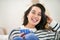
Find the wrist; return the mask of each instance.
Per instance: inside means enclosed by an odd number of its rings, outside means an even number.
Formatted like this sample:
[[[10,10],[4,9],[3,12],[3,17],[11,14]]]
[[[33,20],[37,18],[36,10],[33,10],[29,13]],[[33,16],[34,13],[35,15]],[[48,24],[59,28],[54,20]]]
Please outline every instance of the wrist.
[[[53,28],[54,28],[57,23],[56,21],[52,20],[50,24],[48,25]]]

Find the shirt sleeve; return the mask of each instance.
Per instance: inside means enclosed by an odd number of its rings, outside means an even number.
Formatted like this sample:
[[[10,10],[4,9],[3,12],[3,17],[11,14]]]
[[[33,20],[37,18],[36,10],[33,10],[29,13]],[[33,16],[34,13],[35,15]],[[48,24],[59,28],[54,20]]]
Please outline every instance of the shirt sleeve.
[[[15,29],[11,31],[8,38],[10,40],[12,40],[16,37],[20,37],[20,31]]]
[[[52,26],[52,29],[56,31],[60,31],[60,24],[53,20],[49,25],[51,28]]]

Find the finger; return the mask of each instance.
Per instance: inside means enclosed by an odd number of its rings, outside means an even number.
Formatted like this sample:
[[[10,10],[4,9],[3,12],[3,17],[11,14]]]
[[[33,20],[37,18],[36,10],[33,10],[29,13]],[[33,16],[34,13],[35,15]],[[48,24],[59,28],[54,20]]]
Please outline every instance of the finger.
[[[51,17],[47,14],[45,14],[47,18],[49,18]]]
[[[24,33],[20,33],[20,35],[22,38],[25,34]]]

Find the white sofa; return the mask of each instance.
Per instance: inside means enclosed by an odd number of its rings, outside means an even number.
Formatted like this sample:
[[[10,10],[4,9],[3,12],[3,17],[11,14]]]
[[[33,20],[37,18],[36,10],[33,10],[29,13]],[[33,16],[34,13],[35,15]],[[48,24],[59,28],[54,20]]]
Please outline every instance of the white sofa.
[[[0,35],[0,40],[8,40],[8,35]]]

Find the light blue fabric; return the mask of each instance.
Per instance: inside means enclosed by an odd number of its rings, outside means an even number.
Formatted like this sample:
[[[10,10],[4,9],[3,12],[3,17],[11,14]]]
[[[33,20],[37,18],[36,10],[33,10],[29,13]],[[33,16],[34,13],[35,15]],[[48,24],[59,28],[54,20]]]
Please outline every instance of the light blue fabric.
[[[39,40],[39,38],[38,37],[34,35],[34,33],[27,29],[22,29],[21,28],[20,33],[23,33],[24,31],[25,37],[24,39],[22,36],[21,36],[17,37],[19,36],[13,38],[13,40]]]
[[[39,40],[39,38],[35,35],[33,34],[35,33],[30,33],[25,36],[25,40]]]
[[[14,37],[13,40],[23,40],[23,38],[21,37]]]
[[[20,33],[22,33],[27,34],[32,32],[28,29],[20,29]]]

